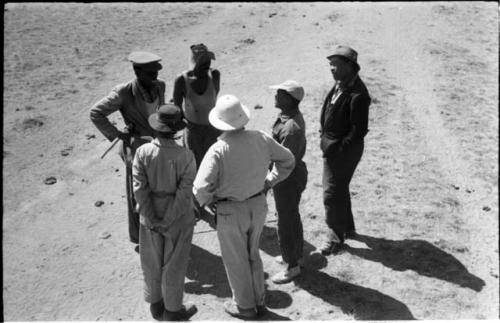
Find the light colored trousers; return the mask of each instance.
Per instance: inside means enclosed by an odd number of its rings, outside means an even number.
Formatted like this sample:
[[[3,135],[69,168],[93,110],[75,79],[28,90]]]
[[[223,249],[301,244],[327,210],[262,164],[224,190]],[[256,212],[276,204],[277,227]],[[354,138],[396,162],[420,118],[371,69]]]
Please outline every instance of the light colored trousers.
[[[175,225],[170,228],[164,233],[160,233],[149,230],[147,227],[141,224],[139,237],[140,239],[140,256],[144,277],[144,294],[146,302],[153,303],[157,303],[163,299],[165,308],[170,311],[177,311],[181,309],[183,304],[184,284],[190,252],[193,233],[193,225]]]
[[[233,299],[238,306],[244,309],[254,308],[257,305],[265,305],[265,292],[263,264],[259,252],[259,242],[263,229],[268,209],[265,194],[240,202],[233,201],[217,202],[217,233],[220,244],[222,257],[233,296]]]

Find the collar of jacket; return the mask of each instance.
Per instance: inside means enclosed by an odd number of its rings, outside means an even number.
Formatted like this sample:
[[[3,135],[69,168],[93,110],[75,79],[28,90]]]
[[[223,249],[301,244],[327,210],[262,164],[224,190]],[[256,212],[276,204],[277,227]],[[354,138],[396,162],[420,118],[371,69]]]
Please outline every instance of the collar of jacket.
[[[357,72],[349,81],[345,82],[339,82],[341,81],[336,82],[335,87],[337,87],[342,91],[348,90],[348,89],[352,88],[358,77],[358,76]]]
[[[154,89],[153,93],[157,94],[156,95],[153,99],[151,97],[147,91],[141,86],[137,78],[135,78],[132,83],[132,92],[134,96],[135,97],[139,96],[143,98],[146,102],[154,101],[156,98],[159,92],[159,84],[156,82],[154,82]]]
[[[291,110],[285,111],[287,112],[283,111],[278,115],[278,119],[283,123],[293,118],[297,115],[299,111],[298,107],[296,108]]]

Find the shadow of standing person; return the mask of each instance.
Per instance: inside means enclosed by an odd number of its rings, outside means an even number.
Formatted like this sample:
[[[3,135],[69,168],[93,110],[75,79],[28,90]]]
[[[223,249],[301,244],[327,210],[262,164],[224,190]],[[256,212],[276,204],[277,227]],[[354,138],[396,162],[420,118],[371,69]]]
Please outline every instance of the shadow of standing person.
[[[461,263],[452,255],[443,251],[427,241],[421,240],[390,240],[381,238],[377,238],[359,234],[353,239],[365,243],[369,249],[363,248],[353,248],[346,245],[345,251],[357,256],[372,261],[379,262],[388,267],[398,271],[412,270],[422,275],[439,279],[480,292],[485,284],[483,280],[469,273],[465,266]]]
[[[277,230],[276,228],[265,225],[262,233],[260,245],[259,244],[260,249],[272,257],[276,257],[282,254],[281,253],[278,238]],[[303,247],[303,257],[306,258],[317,248],[304,240]]]
[[[186,275],[190,282],[185,283],[185,292],[192,294],[212,294],[221,298],[231,297],[231,291],[226,277],[225,270],[221,257],[213,254],[208,251],[192,243],[188,268]]]
[[[296,285],[312,295],[320,298],[334,306],[340,307],[343,313],[354,316],[355,320],[411,320],[415,319],[407,306],[403,303],[389,296],[372,289],[359,286],[350,283],[344,282],[327,274],[317,270],[309,268],[305,268],[302,275],[295,279]]]

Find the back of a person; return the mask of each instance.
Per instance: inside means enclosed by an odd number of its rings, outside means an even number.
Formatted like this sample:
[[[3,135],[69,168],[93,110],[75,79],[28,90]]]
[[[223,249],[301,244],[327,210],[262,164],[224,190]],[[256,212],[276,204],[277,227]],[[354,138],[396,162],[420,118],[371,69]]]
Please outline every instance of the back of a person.
[[[270,152],[263,133],[259,131],[251,130],[239,130],[227,133],[220,137],[214,148],[222,153],[224,157],[221,161],[222,167],[222,171],[220,175],[220,182],[219,191],[226,192],[238,191],[237,187],[247,187],[247,191],[255,193],[261,190],[268,171],[268,166],[270,162]]]
[[[147,161],[147,173],[150,187],[153,192],[165,192],[174,194],[176,189],[179,178],[187,164],[189,151],[185,148],[179,145],[173,141],[169,141],[168,145],[159,146],[157,141],[155,141],[144,145],[139,148],[137,153],[149,157],[145,157]]]

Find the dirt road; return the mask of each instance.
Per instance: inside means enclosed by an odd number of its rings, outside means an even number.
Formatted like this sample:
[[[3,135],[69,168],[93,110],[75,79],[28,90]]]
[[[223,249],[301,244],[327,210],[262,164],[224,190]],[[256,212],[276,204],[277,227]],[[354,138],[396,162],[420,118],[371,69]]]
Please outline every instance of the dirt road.
[[[54,4],[9,4],[4,8],[3,265],[4,317],[6,321],[151,320],[142,296],[142,275],[138,258],[127,238],[124,166],[115,151],[100,159],[109,144],[90,122],[88,109],[117,84],[133,78],[132,70],[125,58],[132,50],[151,50],[163,57],[160,77],[167,82],[167,100],[171,95],[174,77],[186,68],[190,44],[204,42],[217,55],[213,65],[222,72],[222,94],[235,94],[250,108],[259,102],[265,109],[253,111],[249,128],[269,131],[277,112],[268,86],[292,78],[302,83],[307,93],[301,105],[306,120],[308,145],[305,160],[309,169],[309,182],[302,198],[301,210],[305,231],[306,264],[303,275],[293,283],[275,286],[269,279],[267,301],[270,311],[264,320],[298,320],[499,319],[498,211],[498,5],[490,2],[409,3],[292,3]],[[317,133],[321,102],[333,83],[325,57],[337,43],[347,44],[359,51],[360,74],[372,96],[370,124],[363,157],[351,185],[354,213],[360,240],[348,240],[348,250],[337,256],[321,257],[316,250],[325,231],[321,182],[322,163]],[[190,265],[186,281],[186,299],[197,304],[199,311],[192,320],[236,320],[223,313],[222,303],[231,296],[215,233],[203,221],[196,226]],[[271,259],[279,253],[276,236],[273,198],[268,196],[270,210],[261,246],[265,270],[270,276],[282,268]],[[55,177],[56,184],[44,184],[47,177]],[[111,118],[121,127],[122,119],[116,115]]]

